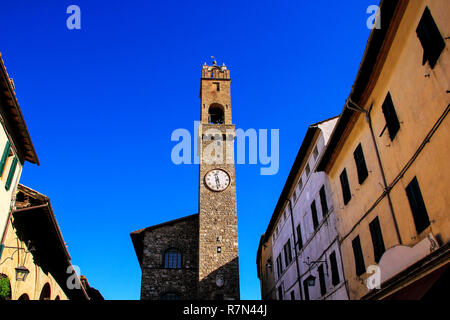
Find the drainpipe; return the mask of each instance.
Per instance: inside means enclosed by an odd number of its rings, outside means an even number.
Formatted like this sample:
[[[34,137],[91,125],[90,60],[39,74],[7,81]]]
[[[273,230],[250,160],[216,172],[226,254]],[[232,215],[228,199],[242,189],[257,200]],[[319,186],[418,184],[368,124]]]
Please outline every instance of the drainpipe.
[[[298,258],[297,248],[297,244],[295,230],[293,216],[293,212],[292,203],[290,199],[287,199],[288,203],[289,201],[289,206],[291,219],[291,223],[293,235],[294,243],[295,260],[296,264],[297,277],[298,287],[299,285],[300,300],[303,300],[302,287],[301,288],[300,272]]]
[[[383,181],[384,187],[384,192],[387,197],[390,210],[394,223],[395,228],[399,244],[402,244],[402,242],[398,226],[393,207],[392,202],[390,195],[391,187],[388,187],[386,178],[379,151],[376,141],[375,135],[373,129],[371,117],[370,113],[372,109],[373,103],[370,107],[368,111],[354,103],[349,97],[346,103],[346,107],[354,111],[360,112],[365,114],[365,118],[369,125],[370,130],[372,139],[376,153],[377,157],[377,161],[379,166]],[[349,103],[355,106],[354,108],[349,105]]]

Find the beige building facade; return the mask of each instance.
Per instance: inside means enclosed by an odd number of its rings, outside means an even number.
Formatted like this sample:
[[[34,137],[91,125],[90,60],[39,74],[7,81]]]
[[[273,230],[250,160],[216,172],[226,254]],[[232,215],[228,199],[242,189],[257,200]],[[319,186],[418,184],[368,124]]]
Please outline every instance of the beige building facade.
[[[36,191],[22,185],[18,185],[17,192],[5,238],[3,251],[0,263],[0,274],[9,278],[10,288],[10,295],[7,299],[16,300],[89,300],[89,296],[74,267],[71,263],[71,259],[54,214],[49,198]],[[18,269],[26,270],[27,275],[21,278]]]
[[[448,168],[450,127],[447,116],[449,110],[450,68],[448,40],[450,31],[449,2],[444,0],[381,1],[381,28],[372,31],[359,71],[350,95],[318,167],[329,175],[336,205],[337,226],[342,250],[344,270],[348,285],[350,299],[421,299],[433,294],[441,276],[447,272],[449,260],[450,219],[446,210],[450,204],[448,193],[450,174]]]

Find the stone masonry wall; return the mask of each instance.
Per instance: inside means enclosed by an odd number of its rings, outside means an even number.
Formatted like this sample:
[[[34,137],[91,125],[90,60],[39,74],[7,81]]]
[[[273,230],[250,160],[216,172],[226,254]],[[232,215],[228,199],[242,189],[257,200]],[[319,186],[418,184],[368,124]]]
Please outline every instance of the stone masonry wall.
[[[163,226],[153,230],[147,231],[144,237],[144,247],[142,268],[141,297],[142,300],[159,300],[164,293],[176,293],[183,300],[197,298],[198,275],[198,215],[188,219],[173,223],[175,224]],[[164,252],[171,248],[176,248],[182,252],[182,269],[165,269],[163,264],[164,262]]]

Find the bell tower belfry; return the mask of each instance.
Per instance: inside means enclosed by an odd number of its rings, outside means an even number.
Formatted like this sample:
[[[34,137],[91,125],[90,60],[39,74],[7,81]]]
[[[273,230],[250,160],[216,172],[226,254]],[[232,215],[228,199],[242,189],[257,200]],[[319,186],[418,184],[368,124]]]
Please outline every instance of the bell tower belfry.
[[[235,168],[234,163],[234,147],[235,127],[232,123],[231,111],[230,78],[230,72],[225,65],[219,67],[214,60],[212,66],[203,64],[200,90],[201,108],[201,122],[199,126],[199,140],[200,144],[199,153],[200,164],[199,177],[199,279],[198,296],[202,300],[227,299],[225,300],[240,299],[239,280],[238,247]]]

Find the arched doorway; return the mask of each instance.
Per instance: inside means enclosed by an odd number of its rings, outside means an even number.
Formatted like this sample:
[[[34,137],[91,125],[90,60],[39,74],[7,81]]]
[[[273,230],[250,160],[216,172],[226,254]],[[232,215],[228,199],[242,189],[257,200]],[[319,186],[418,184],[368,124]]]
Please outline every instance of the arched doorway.
[[[28,294],[25,293],[21,295],[18,299],[19,300],[30,300]]]
[[[10,281],[7,275],[3,274],[0,274],[0,300],[11,300],[11,288]]]
[[[211,124],[224,124],[224,109],[222,105],[214,103],[209,107],[208,114],[208,122]]]
[[[51,292],[49,283],[46,283],[43,287],[41,292],[39,300],[50,300],[50,298]]]

